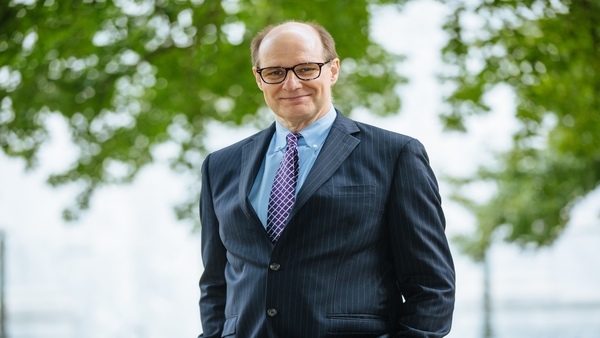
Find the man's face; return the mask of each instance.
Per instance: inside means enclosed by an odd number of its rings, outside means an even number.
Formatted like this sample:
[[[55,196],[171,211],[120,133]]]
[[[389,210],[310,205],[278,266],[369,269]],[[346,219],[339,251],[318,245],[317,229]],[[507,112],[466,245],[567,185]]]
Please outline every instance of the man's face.
[[[331,88],[337,80],[339,69],[339,59],[335,59],[322,67],[320,76],[316,79],[305,81],[300,79],[290,70],[282,83],[276,84],[270,84],[264,83],[254,67],[254,72],[258,86],[263,92],[266,103],[277,116],[278,121],[292,131],[298,131],[312,123],[327,113],[331,106]],[[295,23],[289,23],[278,27],[269,32],[262,42],[259,51],[259,67],[291,67],[301,63],[310,62],[325,62],[322,44],[318,35],[311,26]]]

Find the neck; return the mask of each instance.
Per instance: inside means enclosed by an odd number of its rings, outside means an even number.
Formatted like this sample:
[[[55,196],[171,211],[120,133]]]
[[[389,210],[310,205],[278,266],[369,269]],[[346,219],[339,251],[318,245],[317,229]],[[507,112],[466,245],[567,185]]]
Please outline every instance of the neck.
[[[286,119],[280,116],[276,116],[277,121],[287,129],[292,132],[296,133],[307,127],[315,122],[324,116],[329,112],[329,108],[318,114],[307,119]]]

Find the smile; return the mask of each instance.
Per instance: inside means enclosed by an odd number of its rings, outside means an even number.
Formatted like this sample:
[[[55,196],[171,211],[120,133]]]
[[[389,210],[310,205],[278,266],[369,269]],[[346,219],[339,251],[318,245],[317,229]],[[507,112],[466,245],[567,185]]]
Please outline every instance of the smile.
[[[310,95],[299,95],[301,96],[287,97],[280,98],[283,100],[293,101],[296,100],[300,100],[300,99],[308,97]]]

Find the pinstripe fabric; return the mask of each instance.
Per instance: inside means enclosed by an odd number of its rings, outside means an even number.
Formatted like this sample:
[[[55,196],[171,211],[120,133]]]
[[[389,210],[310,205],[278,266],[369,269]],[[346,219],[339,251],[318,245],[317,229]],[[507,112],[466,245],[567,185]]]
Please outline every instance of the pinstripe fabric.
[[[247,198],[274,130],[273,126],[249,138],[209,155],[204,162],[200,208],[202,227],[202,253],[205,269],[200,281],[201,296],[200,307],[204,337],[272,337],[287,338],[304,337],[441,337],[449,332],[454,302],[454,267],[444,232],[445,224],[436,180],[423,147],[416,139],[352,121],[339,113],[318,158],[299,192],[288,223],[276,244],[272,243]]]

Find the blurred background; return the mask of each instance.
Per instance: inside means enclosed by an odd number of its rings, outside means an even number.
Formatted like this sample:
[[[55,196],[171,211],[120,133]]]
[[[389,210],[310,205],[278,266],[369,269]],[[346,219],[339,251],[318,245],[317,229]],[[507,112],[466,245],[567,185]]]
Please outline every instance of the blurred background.
[[[600,245],[600,3],[591,0],[511,1],[358,0],[354,1],[178,0],[63,1],[8,0],[0,2],[0,293],[0,338],[194,337],[201,332],[197,303],[199,294],[197,284],[201,271],[197,208],[201,163],[205,155],[267,126],[273,120],[251,75],[248,41],[262,26],[287,19],[316,20],[330,30],[338,45],[343,75],[334,90],[335,104],[353,118],[416,137],[424,143],[439,180],[457,272],[457,302],[451,338],[600,337],[600,266],[596,258]]]

